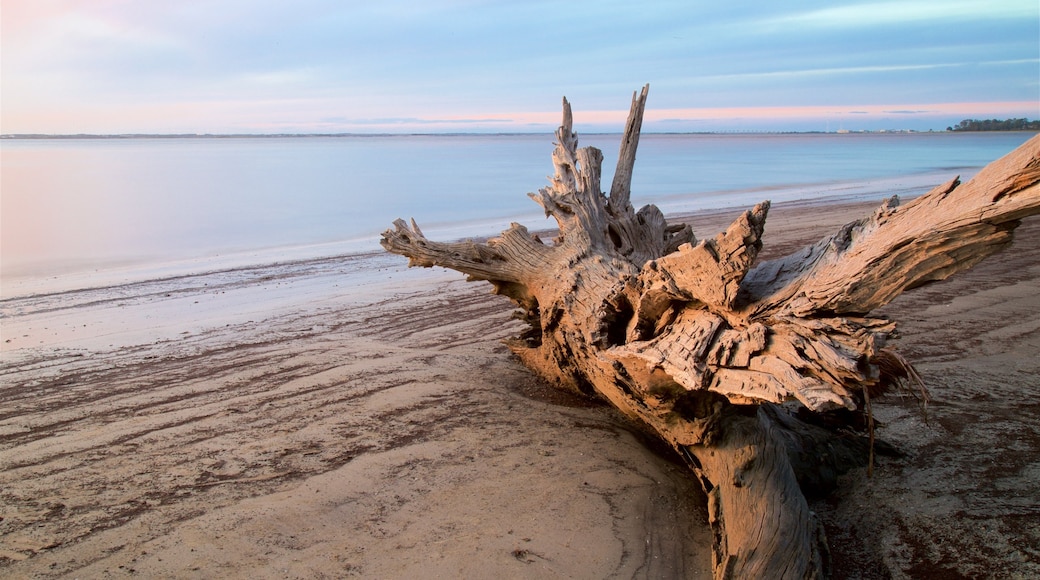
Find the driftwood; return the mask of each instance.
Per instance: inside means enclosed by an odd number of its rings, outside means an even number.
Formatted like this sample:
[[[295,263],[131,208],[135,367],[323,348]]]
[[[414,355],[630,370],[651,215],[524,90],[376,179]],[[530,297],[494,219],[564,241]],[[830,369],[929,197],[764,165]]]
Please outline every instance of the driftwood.
[[[832,236],[785,257],[755,264],[770,203],[756,205],[714,238],[698,241],[688,226],[671,225],[653,204],[635,211],[630,202],[630,184],[648,87],[633,100],[609,197],[600,188],[602,153],[593,147],[578,148],[567,99],[552,158],[556,169],[549,186],[530,196],[559,224],[559,236],[547,243],[517,223],[489,242],[436,242],[426,239],[417,225],[400,220],[382,236],[384,249],[408,257],[410,266],[444,266],[491,283],[495,292],[513,299],[531,328],[508,344],[526,365],[555,383],[601,397],[654,430],[689,462],[707,492],[714,543],[715,575],[720,578],[805,578],[827,574],[827,541],[803,494],[825,493],[839,472],[864,463],[868,447],[864,440],[812,425],[803,418],[827,416],[848,429],[861,427],[872,396],[913,374],[907,362],[884,346],[896,323],[869,314],[907,289],[952,275],[1008,245],[1019,219],[1040,211],[1040,136],[992,164],[965,185],[955,179],[906,204],[890,198],[870,216],[847,225]]]

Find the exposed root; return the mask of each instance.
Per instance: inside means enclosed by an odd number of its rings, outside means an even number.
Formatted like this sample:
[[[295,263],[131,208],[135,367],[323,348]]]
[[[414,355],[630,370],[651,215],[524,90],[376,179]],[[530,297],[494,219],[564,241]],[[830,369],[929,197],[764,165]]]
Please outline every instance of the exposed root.
[[[910,361],[893,349],[882,348],[874,356],[871,362],[877,365],[879,370],[881,379],[878,386],[869,395],[880,396],[886,393],[887,387],[894,386],[899,388],[899,394],[909,394],[920,403],[922,412],[927,420],[926,411],[930,396],[927,388],[922,378],[917,372]],[[869,388],[865,388],[863,393],[868,394]]]

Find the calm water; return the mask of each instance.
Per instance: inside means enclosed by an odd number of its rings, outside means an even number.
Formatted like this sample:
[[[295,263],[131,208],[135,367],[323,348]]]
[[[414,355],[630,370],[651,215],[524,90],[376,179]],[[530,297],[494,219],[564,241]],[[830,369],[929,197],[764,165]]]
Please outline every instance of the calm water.
[[[378,250],[377,235],[399,217],[415,217],[430,238],[494,234],[515,220],[534,228],[552,225],[525,194],[544,186],[551,172],[552,135],[504,136],[412,136],[81,140],[3,140],[0,144],[0,230],[1,274],[8,289],[13,280],[184,261],[200,269],[228,259],[249,262],[287,256],[302,257]],[[643,135],[633,183],[633,204],[656,203],[667,212],[750,205],[765,198],[777,201],[831,197],[881,197],[893,192],[911,196],[956,174],[967,176],[1026,141],[1032,134],[1016,133],[934,134],[770,135]],[[605,152],[604,188],[609,188],[619,137],[615,135],[581,136],[581,145],[595,145]]]

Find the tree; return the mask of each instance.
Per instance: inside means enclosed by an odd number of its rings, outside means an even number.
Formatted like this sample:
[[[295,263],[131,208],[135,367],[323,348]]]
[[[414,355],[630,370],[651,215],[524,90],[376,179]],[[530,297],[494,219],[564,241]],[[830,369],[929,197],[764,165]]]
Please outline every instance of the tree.
[[[803,494],[826,490],[841,471],[866,461],[869,443],[813,424],[812,418],[827,417],[845,427],[862,425],[872,397],[914,375],[911,366],[884,344],[896,323],[869,314],[908,288],[947,277],[1009,244],[1012,230],[1024,216],[1040,212],[1040,136],[962,185],[956,178],[902,207],[893,197],[867,218],[848,224],[832,236],[784,258],[755,264],[770,203],[759,203],[716,237],[698,242],[688,226],[669,224],[658,208],[649,204],[636,212],[630,202],[631,180],[648,87],[633,99],[609,196],[600,191],[602,152],[592,147],[579,148],[567,99],[552,155],[555,171],[550,186],[530,195],[559,225],[559,235],[548,244],[517,223],[488,242],[431,242],[414,222],[397,221],[381,240],[386,250],[409,257],[410,266],[444,266],[491,283],[495,292],[513,299],[530,328],[508,345],[529,368],[559,385],[601,397],[655,431],[687,460],[708,495],[716,577],[804,578],[825,575],[828,549],[821,529]]]
[[[987,120],[967,119],[963,120],[954,127],[948,127],[946,131],[963,132],[992,131],[1033,131],[1040,130],[1040,121],[1031,121],[1025,118],[1016,118],[1003,120],[991,119]]]

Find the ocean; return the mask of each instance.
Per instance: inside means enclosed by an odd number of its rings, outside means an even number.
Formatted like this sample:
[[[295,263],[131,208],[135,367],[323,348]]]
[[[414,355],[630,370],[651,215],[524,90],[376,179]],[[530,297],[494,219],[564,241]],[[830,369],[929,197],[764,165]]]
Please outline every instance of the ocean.
[[[553,135],[450,135],[57,139],[2,139],[0,147],[0,297],[101,283],[107,279],[145,279],[159,272],[198,272],[225,267],[380,251],[378,236],[397,218],[415,218],[431,240],[493,235],[517,220],[533,230],[553,226],[527,194],[545,186],[552,171]],[[876,134],[648,134],[641,137],[633,182],[633,205],[655,203],[667,214],[752,205],[760,201],[880,199],[895,194],[910,198],[958,174],[965,179],[1030,138],[1032,133],[884,133]],[[605,153],[603,187],[609,190],[620,135],[579,135],[580,145],[597,146]]]

